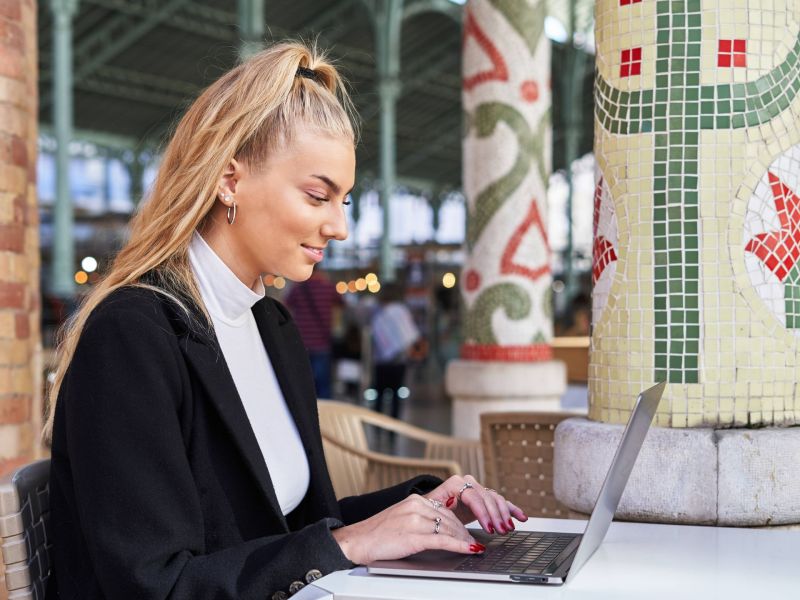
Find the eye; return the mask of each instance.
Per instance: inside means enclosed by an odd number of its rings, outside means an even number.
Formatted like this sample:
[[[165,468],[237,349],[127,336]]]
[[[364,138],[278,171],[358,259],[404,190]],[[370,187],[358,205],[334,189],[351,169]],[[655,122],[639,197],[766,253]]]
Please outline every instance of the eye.
[[[347,195],[343,201],[343,205],[346,206],[350,206],[352,202],[351,197],[350,195]]]
[[[317,196],[313,194],[307,192],[307,196],[313,200],[319,203],[327,202],[329,198]]]

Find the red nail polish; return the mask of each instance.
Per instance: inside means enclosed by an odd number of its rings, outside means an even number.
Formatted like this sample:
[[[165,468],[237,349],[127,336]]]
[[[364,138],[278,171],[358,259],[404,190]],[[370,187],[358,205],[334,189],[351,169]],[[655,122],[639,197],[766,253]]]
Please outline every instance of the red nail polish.
[[[513,522],[511,518],[509,518],[508,520],[508,524],[511,531],[515,530],[515,528]]]
[[[456,497],[452,496],[448,498],[446,502],[446,507],[450,508],[453,504],[455,502],[455,498]]]
[[[470,545],[470,551],[474,553],[479,553],[485,551],[485,547],[484,545],[479,543],[475,543]]]
[[[487,529],[488,533],[493,534],[495,533],[495,530],[492,524],[490,522],[487,527]]]

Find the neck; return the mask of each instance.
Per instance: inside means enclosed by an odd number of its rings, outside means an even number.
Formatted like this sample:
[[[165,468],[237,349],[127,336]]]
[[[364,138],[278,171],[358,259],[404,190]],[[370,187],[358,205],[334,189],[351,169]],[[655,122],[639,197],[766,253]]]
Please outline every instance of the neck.
[[[205,224],[199,231],[205,241],[225,264],[236,276],[239,280],[254,291],[258,291],[261,275],[256,269],[247,268],[246,261],[242,259],[232,235],[231,227],[227,222],[226,217],[217,211],[212,210]]]

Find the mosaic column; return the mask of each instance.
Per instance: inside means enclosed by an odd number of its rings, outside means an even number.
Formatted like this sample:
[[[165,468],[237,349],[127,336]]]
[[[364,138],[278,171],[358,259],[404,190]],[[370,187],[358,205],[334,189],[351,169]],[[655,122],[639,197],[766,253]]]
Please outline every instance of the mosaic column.
[[[467,256],[462,272],[461,287],[465,313],[464,343],[461,350],[461,359],[448,365],[447,390],[454,397],[453,428],[456,435],[478,437],[481,411],[557,409],[567,383],[563,363],[553,361],[550,343],[552,335],[550,251],[546,231],[546,188],[550,167],[550,45],[544,34],[545,1],[507,0],[470,0],[464,10],[463,25],[464,190],[468,205]]]
[[[655,0],[600,0],[596,6],[597,59],[595,145],[598,168],[595,209],[593,328],[590,364],[590,419],[607,424],[625,423],[638,392],[658,381],[669,382],[655,424],[667,429],[654,435],[664,447],[649,466],[658,482],[643,478],[629,495],[631,511],[671,520],[742,525],[800,522],[800,477],[795,466],[800,452],[800,429],[778,429],[798,424],[800,413],[800,107],[800,3],[791,1]],[[582,442],[604,445],[610,430],[597,423],[582,429],[572,424],[565,448],[577,456]],[[578,479],[599,466],[603,452],[593,452],[562,491],[579,500]],[[711,503],[697,501],[697,490]],[[584,501],[593,486],[584,486]]]

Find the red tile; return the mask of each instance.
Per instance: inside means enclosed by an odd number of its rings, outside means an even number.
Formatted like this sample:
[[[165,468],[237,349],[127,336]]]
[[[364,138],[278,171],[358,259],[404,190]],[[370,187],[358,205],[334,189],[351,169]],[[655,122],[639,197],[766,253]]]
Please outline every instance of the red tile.
[[[720,53],[725,52],[730,53],[731,51],[732,41],[730,40],[724,39],[720,39],[719,42],[719,51]]]
[[[636,47],[631,50],[632,60],[635,61],[641,61],[642,55],[642,48],[640,47]]]
[[[722,54],[722,53],[718,55],[718,67],[731,67],[731,54]]]
[[[631,64],[630,69],[630,74],[631,76],[636,75],[640,75],[641,73],[641,62],[635,62]]]
[[[737,53],[733,55],[733,67],[747,67],[746,58],[746,54],[741,53]]]
[[[733,42],[733,51],[737,53],[746,53],[746,39],[734,39]]]

